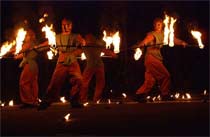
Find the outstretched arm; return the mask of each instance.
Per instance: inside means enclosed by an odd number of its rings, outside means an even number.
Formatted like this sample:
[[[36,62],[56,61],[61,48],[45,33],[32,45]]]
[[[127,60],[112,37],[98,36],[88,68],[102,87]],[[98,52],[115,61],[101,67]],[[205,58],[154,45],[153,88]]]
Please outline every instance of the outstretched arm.
[[[143,40],[138,43],[138,47],[142,47],[147,45],[148,43],[153,41],[154,40],[154,36],[153,35],[149,33],[148,35],[147,33],[147,35]]]
[[[188,44],[184,41],[175,37],[174,38],[174,42],[176,45],[180,45],[184,47],[186,47]]]

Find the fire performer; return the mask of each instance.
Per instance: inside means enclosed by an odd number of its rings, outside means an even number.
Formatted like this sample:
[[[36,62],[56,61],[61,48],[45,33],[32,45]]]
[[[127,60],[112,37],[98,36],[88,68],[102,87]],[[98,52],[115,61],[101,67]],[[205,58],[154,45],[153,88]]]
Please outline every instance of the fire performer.
[[[102,95],[103,89],[105,85],[105,78],[104,65],[101,55],[102,51],[105,55],[108,55],[114,58],[118,57],[117,56],[115,53],[110,50],[105,48],[105,44],[106,44],[104,41],[96,39],[92,34],[88,34],[85,38],[86,42],[86,45],[93,46],[99,46],[97,47],[83,47],[83,50],[85,54],[87,62],[86,61],[86,66],[83,72],[83,87],[80,95],[81,97],[81,101],[83,102],[87,102],[88,100],[88,91],[89,83],[94,75],[96,76],[96,81],[95,90],[93,98],[93,102],[95,103],[100,100]]]
[[[36,58],[38,54],[34,47],[35,47],[36,42],[35,44],[36,37],[35,39],[35,33],[31,30],[27,30],[27,31],[22,48],[19,53],[21,53],[15,56],[15,59],[21,59],[22,57],[22,61],[19,66],[19,67],[23,67],[23,70],[22,70],[19,82],[19,88],[20,98],[23,104],[20,108],[32,108],[38,106],[38,66],[36,60]]]
[[[61,23],[62,23],[62,33],[57,35],[56,36],[56,45],[58,46],[59,54],[56,67],[53,74],[49,85],[47,89],[47,92],[38,108],[38,110],[43,110],[49,107],[52,102],[57,100],[62,86],[67,76],[71,76],[70,80],[69,80],[72,86],[72,88],[70,92],[70,100],[72,108],[79,108],[83,107],[83,105],[79,103],[79,95],[80,89],[82,85],[82,75],[80,69],[80,67],[77,61],[76,56],[81,52],[78,52],[77,47],[72,47],[68,45],[85,45],[85,40],[80,36],[82,35],[72,33],[72,21],[68,19],[64,18]]]
[[[143,84],[136,92],[136,100],[139,102],[146,102],[146,97],[147,93],[151,90],[154,85],[156,81],[158,82],[162,97],[162,100],[173,100],[173,98],[171,98],[169,94],[170,82],[170,75],[168,71],[162,62],[163,58],[160,50],[163,45],[164,34],[163,29],[163,20],[160,18],[155,18],[153,22],[154,31],[149,32],[145,38],[140,42],[138,43],[138,47],[142,48],[143,46],[147,47],[145,55],[145,63],[144,61],[145,69],[145,80]],[[185,47],[187,43],[179,39],[174,37],[174,43],[177,45],[181,45]],[[155,46],[149,46],[151,45],[157,45]]]

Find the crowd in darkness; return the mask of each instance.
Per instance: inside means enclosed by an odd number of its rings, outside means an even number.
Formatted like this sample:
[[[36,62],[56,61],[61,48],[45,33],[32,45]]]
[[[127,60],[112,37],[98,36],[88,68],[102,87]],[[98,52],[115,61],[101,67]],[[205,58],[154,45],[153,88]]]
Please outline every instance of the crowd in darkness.
[[[21,25],[23,21],[27,19],[30,25],[35,31],[40,43],[45,40],[44,33],[40,31],[43,24],[38,23],[43,14],[47,12],[49,16],[46,23],[53,23],[56,32],[60,32],[60,20],[65,16],[71,18],[74,23],[74,27],[73,32],[77,32],[83,35],[91,32],[99,38],[103,36],[102,31],[105,30],[115,31],[119,29],[121,37],[121,49],[125,49],[130,47],[140,40],[142,40],[147,32],[153,27],[151,23],[155,17],[160,17],[164,18],[164,13],[166,13],[177,18],[177,21],[175,27],[175,34],[192,45],[196,45],[197,43],[192,37],[190,33],[190,29],[199,29],[202,33],[202,41],[206,47],[202,50],[190,47],[185,48],[177,47],[172,48],[166,47],[161,50],[165,59],[164,62],[166,65],[172,76],[172,88],[174,91],[179,90],[188,90],[197,91],[209,88],[209,51],[208,47],[209,43],[209,2],[207,1],[200,2],[190,1],[180,2],[182,1],[166,2],[139,1],[131,2],[127,1],[121,2],[113,1],[95,2],[81,1],[77,2],[67,1],[60,2],[56,1],[52,2],[48,1],[40,1],[36,2],[30,1],[25,1],[21,2],[15,1],[1,1],[1,43],[12,39],[13,37],[14,29]],[[124,50],[119,54],[119,58],[115,60],[104,58],[106,74],[106,85],[105,90],[114,90],[119,93],[122,92],[127,92],[134,95],[136,89],[144,82],[144,66],[142,60],[136,61],[133,58],[134,51],[130,50]],[[2,97],[15,96],[18,94],[18,79],[20,74],[20,70],[18,67],[19,62],[9,58],[1,59],[1,89]],[[38,59],[40,72],[39,77],[40,94],[44,93],[51,76],[57,60],[48,60],[45,53],[41,53]],[[84,66],[84,61],[79,61],[82,70]]]

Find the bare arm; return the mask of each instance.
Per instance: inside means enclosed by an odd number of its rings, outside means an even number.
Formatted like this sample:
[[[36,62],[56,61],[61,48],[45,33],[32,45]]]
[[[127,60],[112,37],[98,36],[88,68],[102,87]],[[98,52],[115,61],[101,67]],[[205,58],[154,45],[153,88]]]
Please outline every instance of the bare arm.
[[[143,41],[142,39],[142,41],[138,43],[138,47],[142,47],[147,45],[148,43],[153,41],[154,40],[154,36],[151,34],[147,34],[147,35],[144,39]]]
[[[174,38],[174,42],[176,45],[180,45],[184,47],[188,44],[184,41],[175,37]]]

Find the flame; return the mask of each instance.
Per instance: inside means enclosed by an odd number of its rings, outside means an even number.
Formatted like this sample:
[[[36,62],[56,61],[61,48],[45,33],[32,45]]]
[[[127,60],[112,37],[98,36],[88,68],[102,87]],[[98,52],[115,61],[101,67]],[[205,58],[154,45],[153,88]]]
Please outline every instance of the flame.
[[[86,55],[85,57],[84,51],[81,55],[81,60],[86,60]]]
[[[39,23],[40,23],[44,22],[46,17],[48,17],[48,15],[49,14],[45,13],[42,18],[39,19]]]
[[[18,54],[21,49],[22,49],[22,45],[25,38],[26,32],[23,28],[20,28],[18,31],[18,33],[16,39],[16,49],[15,54]]]
[[[111,88],[110,92],[112,93],[113,92]]]
[[[207,93],[206,89],[205,91],[204,89],[203,95],[206,95]]]
[[[191,99],[191,95],[188,93],[184,94],[186,95],[187,99]]]
[[[39,21],[39,23],[41,23],[45,21],[45,19],[44,18],[40,18]]]
[[[110,48],[111,44],[113,44],[114,48],[114,53],[119,53],[120,51],[120,40],[119,31],[118,31],[114,34],[112,35],[111,33],[111,36],[107,36],[107,34],[105,30],[104,29],[103,34],[104,34],[103,39],[106,43],[106,48]]]
[[[88,102],[87,102],[82,105],[86,106],[90,103]]]
[[[41,103],[42,101],[42,100],[38,98],[38,102]]]
[[[69,120],[70,114],[69,112],[68,114],[64,116],[66,122],[70,121]]]
[[[46,25],[42,28],[42,32],[45,32],[45,35],[48,40],[49,45],[53,46],[56,45],[56,37],[55,39],[56,34],[53,30],[52,32],[53,26],[53,24],[49,25],[51,26]]]
[[[2,107],[6,106],[5,105],[3,102],[2,103],[0,99],[1,108]]]
[[[166,46],[168,43],[168,36],[170,31],[169,28],[168,23],[169,25],[169,16],[165,15],[165,18],[163,22],[165,26],[164,29],[164,40],[163,42]]]
[[[138,47],[135,51],[134,58],[136,61],[139,60],[140,56],[141,58],[142,52],[140,48],[139,49]]]
[[[120,40],[119,31],[118,31],[113,35],[112,39],[113,38],[114,52],[115,53],[119,53],[120,51]]]
[[[148,96],[147,95],[146,99],[150,99],[152,97]]]
[[[102,51],[100,56],[104,56],[106,54],[103,52]]]
[[[100,102],[100,100],[99,100],[95,103],[99,104]]]
[[[182,95],[182,99],[185,99],[185,97],[186,96]]]
[[[12,46],[16,44],[16,42],[14,41],[10,43],[8,41],[4,43],[3,44],[0,51],[0,58],[1,58],[8,52],[9,52],[12,47]]]
[[[9,102],[9,106],[14,106],[14,101],[12,100],[10,101]]]
[[[122,96],[125,98],[128,96],[124,93],[122,93]]]
[[[5,103],[1,103],[1,107],[4,107],[5,105]]]
[[[157,97],[158,100],[161,100],[161,96],[159,94]]]
[[[174,28],[173,28],[175,21],[176,23],[176,18],[175,20],[172,16],[171,19],[170,28],[169,41],[169,46],[172,47],[174,46]]]
[[[65,97],[61,97],[60,100],[62,103],[66,103],[67,101],[66,102]]]
[[[175,96],[175,98],[179,98],[180,94],[181,93],[176,93]]]
[[[172,17],[167,16],[169,15],[165,15],[165,18],[163,22],[165,26],[164,29],[164,38],[163,43],[167,45],[168,43],[170,47],[173,47],[174,45],[174,29],[173,27],[176,21],[177,20]]]
[[[51,26],[46,25],[42,28],[42,32],[45,32],[45,36],[48,40],[49,45],[52,47],[53,47],[53,48],[50,48],[50,49],[52,52],[53,53],[56,55],[57,54],[57,50],[54,49],[54,47],[55,45],[56,47],[56,34],[53,30],[52,32],[53,26],[53,24],[49,25]],[[49,56],[48,55],[48,59],[51,59],[53,57]],[[49,53],[48,53],[48,54],[52,55]]]
[[[111,100],[109,98],[108,100],[108,104],[111,104]]]
[[[198,31],[193,31],[192,29],[191,33],[195,39],[197,39],[200,50],[201,49],[205,48],[204,47],[203,42],[202,44],[201,38],[202,34]]]
[[[47,52],[48,59],[52,60],[54,55],[52,51],[51,50]]]
[[[153,101],[157,100],[156,99],[156,96],[152,98]]]

